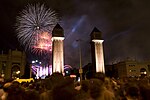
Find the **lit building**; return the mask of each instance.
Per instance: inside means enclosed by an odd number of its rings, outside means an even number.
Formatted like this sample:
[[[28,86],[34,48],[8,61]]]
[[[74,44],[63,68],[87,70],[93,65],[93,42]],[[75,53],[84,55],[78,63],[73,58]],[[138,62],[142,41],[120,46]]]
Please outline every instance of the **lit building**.
[[[16,79],[14,78],[19,78],[24,75],[26,60],[26,58],[25,53],[17,50],[9,50],[9,53],[7,54],[0,54],[0,72],[1,76],[5,78],[5,79],[9,79],[11,78]]]
[[[103,44],[102,44],[104,40],[102,40],[101,36],[101,32],[96,28],[95,27],[91,33],[91,45],[92,57],[93,71],[96,72],[100,72],[105,73],[104,60],[103,48]]]
[[[150,62],[145,62],[147,61],[143,62],[139,62],[135,60],[127,59],[127,60],[116,63],[114,67],[117,67],[118,77],[137,77],[146,76],[150,76]]]
[[[52,44],[53,42],[52,47],[52,72],[59,72],[64,74],[64,31],[62,27],[58,24],[54,27],[54,28],[52,32]]]

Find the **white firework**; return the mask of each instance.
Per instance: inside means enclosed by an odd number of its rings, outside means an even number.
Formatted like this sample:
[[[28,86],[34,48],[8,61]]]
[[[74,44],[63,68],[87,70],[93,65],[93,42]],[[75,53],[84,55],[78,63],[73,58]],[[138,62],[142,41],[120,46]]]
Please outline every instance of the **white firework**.
[[[43,33],[44,32],[49,32],[47,33],[51,34],[52,30],[54,27],[58,22],[59,21],[57,16],[55,12],[51,9],[50,8],[46,8],[44,4],[40,5],[41,4],[38,4],[34,5],[29,5],[19,14],[21,15],[17,17],[17,21],[16,26],[17,36],[20,42],[25,48],[25,50],[37,51],[37,49],[33,47],[37,46],[37,45],[40,40],[40,39],[39,35]],[[39,51],[41,52],[42,51],[42,47]]]

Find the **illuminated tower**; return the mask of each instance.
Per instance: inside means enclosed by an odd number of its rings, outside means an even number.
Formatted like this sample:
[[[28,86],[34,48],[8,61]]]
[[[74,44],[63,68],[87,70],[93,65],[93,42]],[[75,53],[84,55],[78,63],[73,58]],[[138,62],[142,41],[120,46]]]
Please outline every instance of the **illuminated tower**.
[[[93,68],[91,69],[95,72],[100,72],[105,73],[104,62],[103,46],[103,44],[102,44],[104,40],[101,39],[101,32],[96,28],[95,27],[91,33],[91,47],[92,57],[92,61],[93,67],[92,65]]]
[[[52,44],[53,42],[52,47],[53,45],[52,52],[52,72],[57,72],[64,73],[64,48],[62,47],[64,47],[63,43],[64,39],[64,31],[62,27],[58,24],[54,27],[54,28],[52,32],[52,42],[53,40]]]

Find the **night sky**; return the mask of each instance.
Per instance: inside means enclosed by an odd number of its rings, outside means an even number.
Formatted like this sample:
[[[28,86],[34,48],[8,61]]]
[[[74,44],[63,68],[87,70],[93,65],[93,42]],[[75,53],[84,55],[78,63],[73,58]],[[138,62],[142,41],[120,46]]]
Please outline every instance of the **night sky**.
[[[16,22],[16,16],[18,16],[20,11],[22,11],[28,3],[32,4],[38,2],[45,3],[46,6],[51,8],[57,12],[61,19],[60,25],[63,27],[65,35],[65,42],[64,40],[65,48],[65,64],[69,64],[73,67],[79,67],[79,46],[76,40],[81,38],[82,62],[83,66],[91,62],[90,43],[90,34],[96,26],[102,33],[102,37],[104,40],[104,48],[105,64],[111,64],[123,60],[127,58],[135,59],[140,61],[145,60],[150,60],[150,0],[0,0],[0,25],[1,33],[0,40],[0,50],[16,49],[23,50],[23,49],[17,39],[15,30],[14,25]]]

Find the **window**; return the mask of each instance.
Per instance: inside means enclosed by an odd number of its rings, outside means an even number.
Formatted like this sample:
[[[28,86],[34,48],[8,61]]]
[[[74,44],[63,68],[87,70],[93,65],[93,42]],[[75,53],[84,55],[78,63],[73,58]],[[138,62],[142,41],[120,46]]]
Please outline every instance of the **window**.
[[[141,68],[140,71],[141,74],[147,74],[146,71],[146,69],[145,68]]]
[[[16,66],[13,66],[11,70],[12,76],[13,79],[20,78],[20,69],[18,65],[14,65]]]
[[[137,70],[134,69],[130,70],[130,72],[137,72],[135,71]]]
[[[135,65],[129,65],[129,67],[135,67]]]

